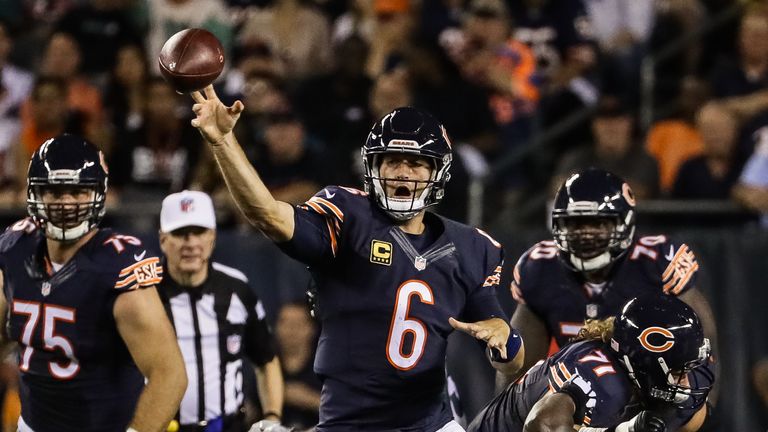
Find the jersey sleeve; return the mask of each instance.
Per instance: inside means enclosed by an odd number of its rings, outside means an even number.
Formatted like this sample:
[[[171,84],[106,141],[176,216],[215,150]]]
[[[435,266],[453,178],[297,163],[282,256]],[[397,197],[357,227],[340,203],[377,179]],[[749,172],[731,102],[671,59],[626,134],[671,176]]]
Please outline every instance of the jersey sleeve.
[[[679,243],[672,240],[665,236],[658,236],[654,237],[644,237],[639,240],[635,250],[638,250],[644,241],[649,244],[653,241],[649,239],[657,239],[658,243],[654,248],[649,250],[655,250],[655,260],[656,268],[660,275],[663,292],[669,295],[680,295],[695,285],[699,267],[696,255],[690,247],[684,243]]]
[[[148,247],[138,238],[131,236],[119,234],[115,234],[103,241],[101,245],[102,250],[101,259],[108,260],[102,264],[113,287],[118,293],[122,293],[138,289],[153,287],[161,282],[163,274],[163,269],[160,256],[156,251]]]
[[[245,350],[246,354],[251,361],[258,366],[262,366],[274,359],[276,355],[276,344],[273,335],[267,322],[265,309],[260,299],[252,294],[248,306],[248,316],[246,321],[245,334]]]
[[[480,321],[496,317],[507,320],[498,300],[496,290],[500,283],[503,264],[503,246],[482,230],[475,228],[477,236],[477,242],[483,250],[482,257],[482,272],[468,296],[463,317],[471,322]]]
[[[14,223],[6,228],[6,230],[0,234],[0,271],[5,271],[6,263],[6,255],[19,241],[25,234],[30,234],[37,229],[37,225],[33,222],[31,218],[25,218]]]
[[[295,207],[294,218],[294,233],[291,239],[277,245],[288,255],[306,264],[310,265],[333,260],[338,253],[341,238],[343,234],[346,223],[353,212],[349,209],[354,206],[353,202],[355,196],[366,196],[364,192],[355,189],[336,186],[327,186],[304,203]]]
[[[558,255],[558,249],[553,241],[542,241],[532,247],[520,256],[512,271],[512,280],[510,283],[510,289],[513,299],[519,304],[530,304],[533,299],[536,284],[536,280],[541,271],[546,271],[546,266],[542,267],[545,260],[556,260]]]
[[[606,427],[613,426],[620,417],[631,398],[632,391],[626,378],[622,374],[624,373],[599,349],[583,353],[577,357],[569,356],[549,366],[549,383],[553,391],[557,391],[570,380],[577,383],[577,387],[583,391],[588,401],[583,422],[584,426],[599,427]]]

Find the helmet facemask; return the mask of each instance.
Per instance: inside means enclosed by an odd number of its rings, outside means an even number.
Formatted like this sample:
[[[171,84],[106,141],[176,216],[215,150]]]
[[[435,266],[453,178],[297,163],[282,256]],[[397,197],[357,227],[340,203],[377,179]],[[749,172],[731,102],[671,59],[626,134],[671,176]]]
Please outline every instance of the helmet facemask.
[[[573,209],[569,207],[566,212],[557,212],[553,213],[552,230],[555,242],[558,247],[568,258],[568,264],[578,271],[585,272],[595,271],[604,268],[624,254],[631,244],[634,234],[633,215],[631,211],[628,215],[628,220],[622,220],[618,212],[610,212],[591,209]],[[594,203],[584,203],[590,206]]]
[[[380,173],[380,168],[386,154],[397,154],[410,153],[391,150],[386,152],[363,154],[363,159],[366,173],[365,178],[366,192],[374,194],[376,204],[381,208],[393,219],[400,222],[409,220],[428,207],[438,204],[444,195],[445,185],[450,177],[449,170],[452,156],[446,155],[441,159],[414,153],[413,154],[430,162],[431,168],[430,178],[426,180],[418,180],[383,177]]]
[[[45,230],[46,237],[63,242],[73,242],[82,237],[98,224],[105,214],[105,191],[97,181],[60,182],[31,178],[29,182],[27,197],[28,212]],[[70,201],[64,202],[52,199],[51,197],[59,196],[65,190],[69,193],[78,196],[84,192],[90,197],[86,200]],[[50,196],[45,198],[46,192],[50,192]]]
[[[648,402],[652,404],[659,403],[681,409],[701,406],[706,400],[715,378],[713,372],[707,367],[711,350],[709,340],[705,338],[699,350],[698,358],[685,362],[681,367],[673,371],[662,356],[655,358],[652,364],[643,364],[639,361],[632,361],[626,354],[620,357],[621,363],[626,367],[630,378],[638,389],[642,392]]]

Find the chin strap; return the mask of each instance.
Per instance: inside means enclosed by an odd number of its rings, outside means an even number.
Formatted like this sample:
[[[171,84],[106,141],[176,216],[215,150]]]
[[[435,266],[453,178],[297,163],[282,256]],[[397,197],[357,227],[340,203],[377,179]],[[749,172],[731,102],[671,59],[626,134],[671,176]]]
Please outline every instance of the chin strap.
[[[610,252],[606,251],[601,254],[595,257],[587,259],[583,259],[579,258],[571,253],[569,258],[572,264],[578,269],[582,271],[592,271],[600,269],[608,265],[611,261],[611,257]]]
[[[46,237],[60,241],[74,241],[84,236],[90,229],[90,224],[88,220],[85,220],[75,227],[67,229],[63,229],[54,225],[49,220],[44,223],[45,227]]]

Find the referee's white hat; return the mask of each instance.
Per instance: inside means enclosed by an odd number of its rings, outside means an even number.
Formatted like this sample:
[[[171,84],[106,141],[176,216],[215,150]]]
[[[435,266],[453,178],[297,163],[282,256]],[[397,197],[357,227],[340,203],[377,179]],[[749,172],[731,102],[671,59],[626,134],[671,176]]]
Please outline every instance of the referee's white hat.
[[[184,191],[168,195],[163,201],[160,216],[160,231],[167,233],[183,227],[194,226],[212,229],[216,229],[216,221],[214,209],[212,201],[209,195],[203,192],[184,190]]]

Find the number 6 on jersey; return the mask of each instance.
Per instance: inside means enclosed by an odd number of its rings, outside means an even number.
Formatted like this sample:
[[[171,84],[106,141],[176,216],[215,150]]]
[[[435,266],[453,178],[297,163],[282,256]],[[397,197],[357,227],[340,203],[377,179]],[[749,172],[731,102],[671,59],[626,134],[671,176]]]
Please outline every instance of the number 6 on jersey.
[[[424,322],[408,316],[412,296],[418,296],[420,302],[427,304],[434,304],[434,300],[432,290],[425,282],[417,280],[408,280],[399,287],[396,294],[396,301],[387,342],[387,359],[392,366],[400,370],[409,370],[416,366],[424,351],[428,335]],[[411,333],[413,337],[412,347],[409,353],[405,353],[403,345],[406,333]]]

